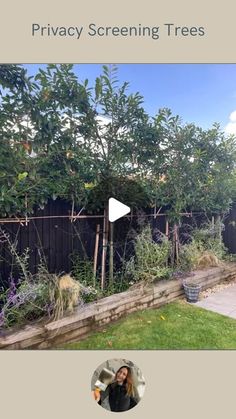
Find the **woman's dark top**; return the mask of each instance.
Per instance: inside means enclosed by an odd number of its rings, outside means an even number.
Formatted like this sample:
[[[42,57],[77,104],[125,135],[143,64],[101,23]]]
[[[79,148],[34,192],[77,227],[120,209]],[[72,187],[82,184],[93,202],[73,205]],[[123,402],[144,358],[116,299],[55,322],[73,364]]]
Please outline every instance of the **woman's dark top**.
[[[123,384],[124,385],[120,385],[117,383],[111,383],[107,388],[105,392],[104,397],[109,394],[109,402],[111,411],[117,412],[126,411],[134,407],[137,403],[134,398],[128,395],[126,390],[126,386]],[[101,403],[101,399],[99,403],[100,405]]]

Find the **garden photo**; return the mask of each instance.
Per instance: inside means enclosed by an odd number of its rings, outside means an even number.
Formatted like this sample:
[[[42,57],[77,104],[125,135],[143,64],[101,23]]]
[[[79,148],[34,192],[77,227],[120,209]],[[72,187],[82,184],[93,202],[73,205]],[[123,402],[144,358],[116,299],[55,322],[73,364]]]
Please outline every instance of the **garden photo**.
[[[59,350],[106,349],[236,349],[236,64],[207,64],[0,64],[0,349],[55,349]]]

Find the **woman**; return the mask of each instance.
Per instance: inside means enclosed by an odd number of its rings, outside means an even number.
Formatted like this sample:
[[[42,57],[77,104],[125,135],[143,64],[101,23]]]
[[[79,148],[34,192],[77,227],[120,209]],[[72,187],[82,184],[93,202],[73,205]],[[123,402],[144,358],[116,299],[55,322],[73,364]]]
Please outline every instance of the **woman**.
[[[115,412],[119,412],[126,411],[136,406],[137,402],[135,399],[135,389],[133,384],[132,373],[130,367],[126,366],[122,366],[116,373],[115,378],[113,383],[109,384],[105,391],[100,393],[96,399],[101,406],[105,408]]]

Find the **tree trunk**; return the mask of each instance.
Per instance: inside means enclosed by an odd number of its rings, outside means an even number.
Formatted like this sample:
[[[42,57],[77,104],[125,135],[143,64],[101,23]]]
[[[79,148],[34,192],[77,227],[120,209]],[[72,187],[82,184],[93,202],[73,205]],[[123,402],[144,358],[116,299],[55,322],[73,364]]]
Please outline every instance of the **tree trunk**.
[[[219,238],[220,242],[222,242],[222,231],[221,220],[221,216],[218,214],[216,217],[215,224],[217,228],[217,234]]]
[[[179,227],[176,223],[175,230],[175,249],[176,261],[177,266],[179,262]]]
[[[108,221],[108,210],[107,206],[104,210],[103,232],[103,237],[102,256],[102,263],[101,282],[101,288],[103,291],[105,287],[106,273],[106,258],[107,254],[108,238],[108,230],[109,226]]]
[[[178,264],[179,262],[179,225],[175,223],[173,227],[172,234],[172,244],[171,261],[171,265],[173,268],[175,263]]]
[[[110,227],[110,239],[109,256],[109,285],[111,286],[113,285],[114,267],[114,223],[109,223]]]
[[[97,224],[96,229],[95,245],[94,254],[94,263],[93,268],[94,284],[94,288],[96,285],[96,280],[97,264],[98,253],[99,243],[100,224]]]
[[[169,222],[166,218],[165,229],[165,234],[168,239],[169,237]]]

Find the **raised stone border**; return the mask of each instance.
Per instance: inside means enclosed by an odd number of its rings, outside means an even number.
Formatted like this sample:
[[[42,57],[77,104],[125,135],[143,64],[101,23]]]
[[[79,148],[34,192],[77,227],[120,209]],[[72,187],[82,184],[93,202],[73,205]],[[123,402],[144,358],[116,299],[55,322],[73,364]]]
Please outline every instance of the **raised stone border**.
[[[13,332],[1,337],[0,334],[0,349],[43,349],[54,348],[63,343],[77,341],[85,337],[91,332],[97,330],[105,324],[112,322],[127,314],[148,308],[157,308],[171,301],[182,298],[184,294],[182,283],[182,279],[164,280],[160,281],[152,286],[133,289],[131,290],[110,296],[96,302],[91,303],[77,310],[74,314],[52,322],[43,325],[27,326],[16,332]],[[232,263],[225,265],[205,270],[198,270],[183,279],[201,284],[203,290],[223,281],[235,278],[236,274],[236,263]]]

